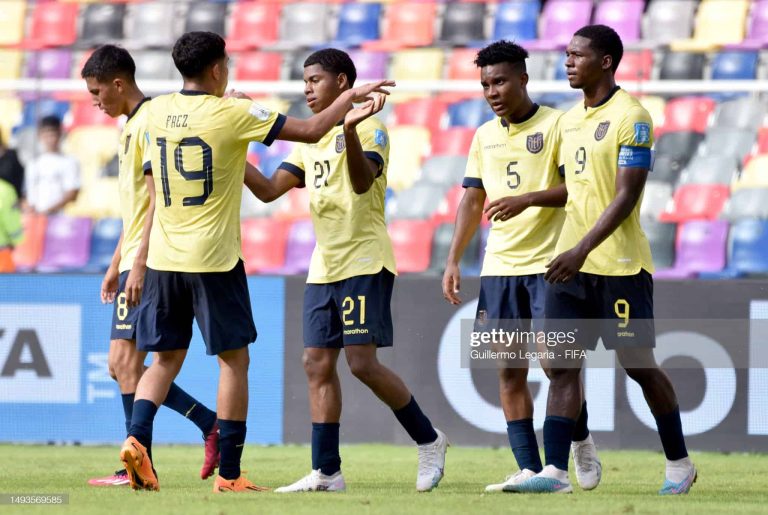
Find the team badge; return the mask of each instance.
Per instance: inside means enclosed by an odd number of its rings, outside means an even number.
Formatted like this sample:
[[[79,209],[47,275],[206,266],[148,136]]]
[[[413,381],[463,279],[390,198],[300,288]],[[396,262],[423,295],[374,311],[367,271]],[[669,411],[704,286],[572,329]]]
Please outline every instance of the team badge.
[[[374,133],[374,143],[379,146],[383,148],[387,147],[388,138],[384,130],[376,129]]]
[[[544,140],[542,132],[538,132],[527,136],[526,145],[527,150],[532,154],[536,154],[540,152],[543,148]]]
[[[605,121],[599,123],[595,132],[594,136],[596,141],[602,140],[606,135],[608,131],[610,125],[610,121]]]
[[[335,149],[336,153],[342,153],[345,149],[345,138],[343,134],[339,134],[336,136],[335,145]]]
[[[635,142],[638,144],[646,144],[650,143],[651,136],[651,129],[649,123],[638,122],[634,124],[635,136]]]

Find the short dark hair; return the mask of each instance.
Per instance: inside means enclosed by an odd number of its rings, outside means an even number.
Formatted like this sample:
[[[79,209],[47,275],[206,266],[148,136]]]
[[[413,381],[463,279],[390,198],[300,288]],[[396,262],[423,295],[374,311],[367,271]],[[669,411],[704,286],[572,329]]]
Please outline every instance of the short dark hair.
[[[356,68],[352,60],[348,54],[341,50],[333,48],[318,50],[307,57],[304,63],[305,68],[312,65],[319,64],[326,72],[334,73],[338,75],[342,73],[346,75],[350,87],[354,86],[355,81],[357,77]]]
[[[41,118],[38,123],[38,129],[53,129],[61,133],[62,123],[60,118],[54,115],[48,115]]]
[[[183,34],[175,43],[172,52],[174,64],[184,78],[199,78],[209,66],[226,57],[226,43],[220,35],[212,32],[196,31]]]
[[[623,44],[620,37],[614,29],[605,25],[598,25],[590,25],[580,28],[574,35],[590,40],[590,47],[604,55],[610,55],[612,58],[612,70],[615,74],[623,55]]]
[[[491,65],[503,63],[508,63],[521,72],[526,72],[525,60],[529,57],[529,52],[519,45],[513,42],[505,40],[500,40],[489,45],[481,49],[478,53],[474,62],[480,68]]]
[[[99,47],[93,52],[86,62],[81,72],[82,79],[93,78],[100,82],[107,82],[112,80],[118,76],[122,76],[133,81],[135,80],[135,74],[136,68],[135,63],[128,51],[115,45],[107,44]]]

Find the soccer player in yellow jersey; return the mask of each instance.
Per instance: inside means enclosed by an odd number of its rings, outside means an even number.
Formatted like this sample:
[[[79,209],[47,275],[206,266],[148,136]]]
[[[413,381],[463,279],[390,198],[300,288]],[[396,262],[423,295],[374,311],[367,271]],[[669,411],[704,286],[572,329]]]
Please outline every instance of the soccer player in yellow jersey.
[[[317,239],[310,266],[304,298],[303,330],[304,336],[304,366],[308,379],[312,433],[312,472],[294,483],[276,490],[282,493],[312,491],[344,491],[345,487],[339,451],[339,426],[342,404],[341,389],[336,369],[339,354],[343,348],[351,372],[394,411],[395,416],[418,446],[419,462],[416,486],[418,491],[430,491],[442,479],[447,441],[445,435],[433,427],[401,379],[377,360],[377,348],[393,346],[393,331],[390,305],[396,267],[384,217],[384,198],[390,149],[387,129],[373,116],[384,104],[378,103],[367,109],[354,109],[336,116],[337,124],[315,145],[298,145],[269,180],[256,171],[245,182],[262,201],[271,201],[295,187],[308,187],[310,192],[310,210]],[[326,48],[310,55],[304,63],[304,94],[313,113],[324,113],[353,86],[357,75],[354,63],[344,51]]]
[[[590,319],[578,336],[579,344],[594,350],[599,337],[608,349],[615,349],[620,363],[630,377],[639,384],[654,416],[667,461],[665,481],[659,493],[665,495],[686,494],[696,478],[696,470],[688,456],[682,429],[677,398],[669,378],[657,365],[653,353],[655,338],[653,320],[652,263],[649,243],[640,226],[639,208],[645,182],[652,165],[651,151],[653,130],[650,116],[637,100],[616,86],[614,75],[623,54],[622,41],[614,30],[604,25],[591,25],[578,30],[567,47],[565,65],[571,87],[583,90],[584,102],[568,111],[560,120],[561,139],[560,162],[564,169],[568,196],[565,222],[545,278],[550,284],[546,296],[546,325],[554,330],[567,329],[567,319]],[[567,472],[568,444],[581,404],[579,376],[581,359],[551,368],[548,407],[544,430],[546,466],[541,473],[516,487],[518,492],[561,492],[570,489]]]
[[[459,305],[460,274],[459,261],[482,219],[486,197],[491,201],[485,211],[492,224],[484,258],[476,320],[476,330],[489,329],[488,324],[501,325],[507,330],[531,331],[529,320],[540,325],[544,317],[545,266],[552,257],[564,216],[563,209],[567,195],[558,167],[560,111],[534,104],[527,93],[526,50],[515,43],[498,41],[479,51],[476,59],[484,95],[497,117],[477,129],[471,146],[464,182],[465,192],[457,213],[455,228],[443,278],[443,295],[452,304]],[[533,422],[533,403],[527,383],[528,359],[505,362],[499,370],[499,393],[507,424],[508,439],[520,470],[502,482],[487,486],[485,491],[503,491],[507,486],[517,484],[539,473],[542,468]],[[584,404],[573,436],[574,456],[580,485],[586,489],[594,489],[600,481],[601,468],[587,425],[587,412]]]
[[[139,312],[139,349],[156,352],[156,358],[141,378],[137,388],[130,431],[120,453],[133,488],[156,490],[160,488],[149,454],[154,416],[184,361],[192,334],[192,321],[196,318],[209,355],[216,355],[220,366],[217,411],[220,439],[220,464],[213,491],[254,492],[264,490],[241,475],[240,462],[245,440],[248,399],[248,346],[256,337],[241,252],[239,211],[248,143],[253,140],[269,144],[277,138],[315,143],[357,102],[393,83],[385,80],[346,91],[328,110],[307,120],[292,119],[243,98],[223,98],[228,81],[228,58],[223,38],[211,32],[190,32],[180,37],[173,47],[172,57],[185,82],[182,91],[154,98],[147,108],[147,141],[156,197],[147,261],[146,308]]]
[[[123,230],[101,288],[101,302],[114,302],[114,309],[108,361],[110,375],[117,381],[121,392],[127,431],[130,427],[136,387],[144,369],[145,352],[137,349],[136,342],[138,313],[145,306],[141,295],[145,278],[149,231],[154,203],[154,187],[151,176],[145,177],[143,155],[146,149],[145,136],[148,101],[135,82],[135,62],[126,50],[113,45],[104,45],[95,50],[84,65],[81,74],[92,97],[93,104],[112,117],[127,116],[118,146],[119,172],[118,179]],[[188,418],[200,428],[205,441],[205,458],[201,473],[203,480],[212,475],[219,460],[217,415],[173,383],[163,404]],[[112,486],[129,485],[128,476],[124,469],[110,476],[90,480],[89,484],[96,486]]]

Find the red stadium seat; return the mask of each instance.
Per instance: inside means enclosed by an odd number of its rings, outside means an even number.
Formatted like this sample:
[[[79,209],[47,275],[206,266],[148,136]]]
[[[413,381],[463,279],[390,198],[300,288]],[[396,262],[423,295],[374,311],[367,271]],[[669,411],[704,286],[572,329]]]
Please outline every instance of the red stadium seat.
[[[280,79],[281,68],[283,57],[281,53],[273,52],[248,52],[238,56],[236,61],[235,78],[239,80],[268,81],[275,81]]]
[[[731,187],[721,184],[686,184],[677,189],[674,194],[672,210],[661,213],[660,220],[666,222],[681,222],[699,219],[712,220],[717,219],[729,197]]]
[[[241,224],[242,249],[245,262],[245,274],[252,274],[267,270],[276,269],[282,267],[285,261],[286,245],[288,231],[286,222],[268,218],[244,219]]]
[[[686,131],[705,132],[707,127],[710,116],[715,107],[716,103],[713,99],[706,97],[683,97],[670,100],[666,105],[664,126],[660,129],[665,132],[682,130]]]
[[[79,3],[70,3],[49,2],[35,4],[28,36],[24,43],[24,47],[34,49],[47,47],[66,46],[74,44],[77,38],[77,22]]]
[[[479,81],[480,75],[480,70],[474,62],[477,55],[477,48],[456,48],[451,53],[448,63],[448,79],[453,80],[466,80]]]
[[[283,220],[291,220],[306,219],[310,218],[310,207],[309,192],[308,188],[294,188],[287,193],[286,200],[274,214],[274,217]],[[308,178],[311,180],[312,176],[307,174]]]
[[[434,21],[437,14],[437,7],[435,2],[429,1],[414,3],[409,2],[395,3],[388,5],[385,17],[383,35],[382,40],[363,42],[362,47],[367,50],[386,50],[390,51],[410,47],[420,47],[431,46],[434,38]]]
[[[118,120],[110,117],[105,113],[93,105],[90,100],[77,101],[72,103],[71,111],[72,115],[72,128],[83,126],[117,126]]]
[[[460,185],[456,185],[449,190],[441,202],[437,210],[433,215],[431,220],[433,224],[438,225],[442,223],[453,223],[455,220],[459,205],[464,193],[464,188]]]
[[[395,220],[388,224],[388,230],[393,246],[397,269],[398,273],[417,273],[425,271],[429,268],[434,227],[431,222],[422,220]]]
[[[278,28],[280,19],[281,5],[276,2],[244,1],[235,4],[231,14],[232,26],[227,42],[227,50],[234,51],[258,48],[276,42],[278,35]]]
[[[469,151],[474,134],[476,129],[469,127],[452,127],[444,130],[432,133],[431,146],[431,155],[466,155]]]
[[[431,97],[426,98],[413,100],[396,104],[393,109],[397,125],[409,125],[422,126],[427,128],[433,133],[439,130],[441,120],[446,110],[446,103]]]
[[[43,245],[47,224],[47,217],[42,215],[32,214],[25,214],[22,219],[24,237],[21,243],[13,249],[13,260],[16,267],[17,271],[22,272],[33,270],[37,265],[41,258],[43,253]]]
[[[762,154],[768,154],[768,127],[761,127],[758,132],[757,153]]]
[[[616,74],[616,79],[618,82],[625,81],[645,81],[650,79],[651,73],[653,66],[653,52],[649,49],[625,52],[623,56]]]

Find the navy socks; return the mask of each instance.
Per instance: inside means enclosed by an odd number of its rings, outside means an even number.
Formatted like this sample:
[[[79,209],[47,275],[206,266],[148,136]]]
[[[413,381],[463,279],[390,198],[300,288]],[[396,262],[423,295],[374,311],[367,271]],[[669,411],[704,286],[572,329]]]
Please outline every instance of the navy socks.
[[[339,423],[317,423],[313,422],[311,443],[312,453],[312,470],[320,470],[323,474],[331,476],[340,470],[341,460],[339,450]]]
[[[541,471],[543,467],[540,459],[537,441],[533,425],[533,419],[529,418],[511,421],[507,421],[507,432],[510,445],[520,470],[527,469],[537,473]]]

